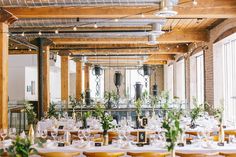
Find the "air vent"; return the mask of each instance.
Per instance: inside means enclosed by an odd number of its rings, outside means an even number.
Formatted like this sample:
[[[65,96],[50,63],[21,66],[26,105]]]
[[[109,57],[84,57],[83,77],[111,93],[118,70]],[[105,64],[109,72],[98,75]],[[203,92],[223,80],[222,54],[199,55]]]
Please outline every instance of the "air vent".
[[[150,31],[150,35],[151,34],[158,36],[159,36],[165,33],[166,32],[162,31],[162,24],[158,23],[153,23],[152,26],[152,31]]]
[[[160,11],[156,12],[155,15],[161,17],[169,17],[177,15],[177,12],[173,10],[173,7],[178,4],[178,0],[162,0],[160,4]]]
[[[156,35],[151,34],[151,35],[148,36],[148,43],[146,44],[153,45],[158,44],[158,41],[156,39]]]

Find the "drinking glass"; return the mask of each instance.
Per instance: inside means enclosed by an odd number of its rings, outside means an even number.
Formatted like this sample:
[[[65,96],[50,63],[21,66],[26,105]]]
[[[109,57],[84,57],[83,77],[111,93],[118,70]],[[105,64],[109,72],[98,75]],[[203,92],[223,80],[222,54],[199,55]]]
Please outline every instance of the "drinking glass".
[[[203,131],[202,130],[197,132],[197,136],[201,143],[202,141],[202,140],[205,136]]]
[[[78,131],[78,136],[79,140],[83,142],[84,140],[84,138],[83,131]]]
[[[46,139],[47,138],[47,134],[48,134],[47,130],[45,130],[41,131],[41,134],[40,134],[43,139]],[[55,135],[55,134],[54,133],[54,135]]]
[[[87,129],[83,131],[83,134],[86,140],[87,142],[90,136],[90,131],[91,130]]]
[[[7,129],[1,129],[0,134],[1,137],[3,141],[4,141],[7,136]]]
[[[57,129],[53,129],[51,132],[51,136],[52,136],[54,141],[55,141],[58,134],[58,130]]]
[[[16,128],[9,128],[9,137],[11,138],[15,138],[16,134]]]

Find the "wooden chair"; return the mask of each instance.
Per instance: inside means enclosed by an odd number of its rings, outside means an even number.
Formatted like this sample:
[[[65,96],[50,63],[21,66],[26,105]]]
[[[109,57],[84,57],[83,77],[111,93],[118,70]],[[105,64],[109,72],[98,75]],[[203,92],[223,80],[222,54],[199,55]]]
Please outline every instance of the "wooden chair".
[[[125,154],[124,152],[114,152],[116,153],[112,152],[84,152],[83,154],[87,157],[118,157],[126,155]]]
[[[214,153],[188,153],[176,152],[176,155],[180,157],[213,157],[214,155],[214,157],[220,154],[218,152]]]
[[[218,153],[222,156],[229,157],[236,157],[236,153],[234,152],[235,153],[230,152],[232,153],[228,152],[222,152]]]
[[[133,157],[165,157],[169,155],[169,153],[165,153],[151,152],[139,152],[141,153],[128,152],[127,155],[129,155]]]
[[[78,152],[50,152],[46,153],[39,153],[40,156],[47,157],[71,157],[78,156],[81,154]]]

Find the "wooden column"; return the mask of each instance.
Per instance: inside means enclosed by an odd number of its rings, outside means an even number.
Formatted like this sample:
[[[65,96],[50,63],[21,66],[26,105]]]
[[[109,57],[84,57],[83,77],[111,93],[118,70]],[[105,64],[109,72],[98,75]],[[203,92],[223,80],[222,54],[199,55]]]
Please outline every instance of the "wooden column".
[[[44,62],[43,67],[43,86],[44,84],[43,93],[43,108],[44,112],[48,112],[50,101],[50,63],[49,59],[50,53],[50,48],[49,46],[45,46],[43,49],[43,58]]]
[[[61,100],[64,101],[68,102],[69,94],[69,57],[67,56],[61,56]]]
[[[3,9],[0,9],[0,128],[8,128],[8,51],[9,39],[8,35],[9,27],[10,24],[17,20],[17,18],[10,13]]]
[[[85,75],[84,80],[84,88],[85,90],[90,89],[89,86],[90,88],[89,82],[90,78],[89,77],[89,66],[90,65],[86,64],[84,70],[84,77]]]
[[[82,62],[81,61],[77,61],[76,64],[76,99],[79,100],[81,99],[82,89]]]

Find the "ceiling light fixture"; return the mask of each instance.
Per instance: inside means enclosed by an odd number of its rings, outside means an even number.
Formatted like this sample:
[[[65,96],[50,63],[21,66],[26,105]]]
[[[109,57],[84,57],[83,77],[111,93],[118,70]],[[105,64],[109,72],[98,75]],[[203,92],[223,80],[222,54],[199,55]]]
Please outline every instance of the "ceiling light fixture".
[[[142,13],[141,16],[143,18],[146,16]]]
[[[41,37],[42,33],[41,30],[40,32],[39,30],[38,35],[40,35]]]
[[[31,52],[32,51],[29,47],[29,51]]]
[[[98,26],[95,22],[94,27],[94,28],[98,28]]]
[[[113,20],[116,22],[118,22],[120,20],[117,18]]]
[[[22,36],[23,36],[24,38],[25,34],[23,31],[21,35]]]
[[[177,12],[173,10],[173,7],[178,4],[178,0],[162,0],[160,4],[160,11],[156,12],[155,15],[161,17],[169,17],[177,15]]]

